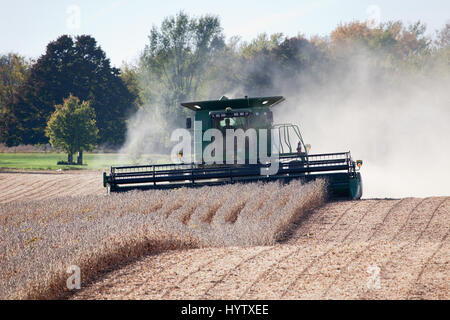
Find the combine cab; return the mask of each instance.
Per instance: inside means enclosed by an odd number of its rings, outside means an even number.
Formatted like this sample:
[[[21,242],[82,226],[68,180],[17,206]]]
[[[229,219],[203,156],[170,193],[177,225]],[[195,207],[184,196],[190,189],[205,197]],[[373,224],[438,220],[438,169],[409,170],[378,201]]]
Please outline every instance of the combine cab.
[[[182,159],[193,157],[180,154],[180,163],[167,164],[111,167],[110,175],[104,174],[104,185],[112,192],[120,192],[135,189],[159,189],[240,183],[259,181],[276,181],[288,182],[293,179],[307,181],[322,178],[327,181],[329,195],[334,198],[359,199],[362,195],[362,183],[359,171],[363,161],[353,161],[349,152],[318,154],[310,154],[310,145],[304,143],[298,126],[291,124],[273,124],[272,108],[284,100],[282,96],[253,98],[231,99],[223,97],[219,100],[183,103],[180,105],[195,111],[194,123],[190,117],[186,122],[186,128],[194,135],[194,149],[193,160],[186,163]],[[207,131],[224,136],[222,143],[215,141],[219,147],[213,150],[214,161],[207,157],[210,153],[208,147],[214,139],[205,139]],[[225,142],[230,134],[232,144]],[[241,134],[240,144],[237,133]]]

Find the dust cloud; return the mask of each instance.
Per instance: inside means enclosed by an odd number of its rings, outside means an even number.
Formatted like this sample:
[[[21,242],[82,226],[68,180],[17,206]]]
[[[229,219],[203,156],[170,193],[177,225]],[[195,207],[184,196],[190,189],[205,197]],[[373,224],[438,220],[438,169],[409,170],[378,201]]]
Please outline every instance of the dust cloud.
[[[424,197],[429,196],[450,195],[450,89],[449,74],[445,72],[426,75],[416,73],[389,75],[380,78],[376,69],[363,59],[355,63],[353,69],[344,74],[337,74],[329,78],[326,85],[305,85],[297,92],[281,90],[287,101],[275,111],[275,122],[294,122],[300,126],[305,142],[312,145],[311,153],[350,151],[354,160],[361,158],[364,162],[361,171],[363,179],[363,198],[371,198]]]
[[[137,112],[133,117],[129,119],[127,131],[126,140],[119,152],[120,156],[119,162],[122,164],[145,164],[156,163],[158,158],[164,157],[163,155],[167,152],[166,148],[162,147],[164,142],[167,138],[168,132],[168,126],[166,121],[161,115],[162,113],[156,112],[148,107],[144,107]]]

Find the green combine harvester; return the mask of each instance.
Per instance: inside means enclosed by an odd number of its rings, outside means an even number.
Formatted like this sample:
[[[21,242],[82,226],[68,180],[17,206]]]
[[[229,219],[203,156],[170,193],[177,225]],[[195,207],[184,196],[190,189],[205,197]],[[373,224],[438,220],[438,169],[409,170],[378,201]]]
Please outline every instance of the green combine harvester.
[[[109,174],[103,173],[103,184],[112,192],[122,192],[134,189],[159,189],[221,185],[223,184],[261,181],[265,182],[274,181],[288,182],[294,179],[307,182],[320,178],[327,180],[328,194],[334,198],[361,199],[362,194],[362,182],[359,170],[362,165],[362,160],[353,161],[350,152],[319,154],[310,154],[310,145],[304,143],[299,127],[292,124],[273,124],[272,108],[286,99],[281,96],[231,99],[224,97],[218,100],[182,103],[181,105],[195,112],[194,125],[191,118],[186,118],[186,129],[194,135],[194,154],[189,157],[179,152],[179,163],[112,167]],[[205,161],[204,154],[209,146],[215,139],[204,139],[205,135],[211,128],[216,133],[223,133],[223,150],[216,149],[212,154],[215,161]],[[226,138],[228,134],[236,132],[247,133],[251,130],[254,136],[246,133],[239,146],[237,137],[232,136],[231,150],[227,149]],[[270,167],[278,169],[271,173]],[[183,162],[186,157],[190,162]]]

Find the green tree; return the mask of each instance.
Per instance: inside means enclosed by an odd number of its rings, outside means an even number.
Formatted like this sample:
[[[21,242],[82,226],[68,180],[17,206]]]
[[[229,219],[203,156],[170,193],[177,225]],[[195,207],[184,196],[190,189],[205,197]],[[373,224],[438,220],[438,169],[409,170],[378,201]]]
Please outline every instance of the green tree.
[[[124,140],[126,131],[126,120],[136,109],[135,101],[136,99],[127,87],[120,76],[120,70],[111,66],[110,62],[105,53],[97,44],[96,40],[90,36],[82,35],[74,38],[64,35],[47,45],[46,53],[38,59],[31,68],[30,73],[25,82],[20,89],[12,109],[13,116],[17,119],[18,129],[22,142],[27,144],[46,143],[45,129],[48,120],[55,109],[55,105],[61,104],[66,97],[71,93],[85,101],[89,100],[96,113],[99,132],[99,143],[118,147]]]
[[[138,106],[142,106],[141,89],[139,83],[137,67],[125,63],[121,68],[121,78],[128,90],[132,95],[134,98],[134,102],[133,100],[134,105]]]
[[[164,19],[159,29],[154,25],[149,36],[149,43],[146,47],[140,61],[143,78],[146,83],[145,87],[151,90],[143,93],[147,104],[159,104],[163,109],[158,111],[166,115],[168,121],[180,126],[184,117],[183,110],[179,106],[180,102],[198,97],[199,89],[205,77],[205,69],[216,54],[224,48],[224,37],[218,17],[209,15],[198,18],[192,18],[180,11],[176,16],[169,17]]]
[[[263,33],[257,36],[254,40],[249,43],[244,43],[241,48],[241,55],[242,59],[241,66],[242,78],[243,80],[241,85],[245,90],[245,94],[256,95],[262,95],[279,94],[284,91],[290,89],[293,85],[298,91],[298,79],[305,74],[311,75],[314,68],[321,64],[324,58],[323,51],[314,43],[299,35],[295,37],[285,37],[280,33],[276,33],[269,36]]]
[[[241,52],[242,56],[248,58],[252,58],[259,53],[269,51],[280,45],[282,43],[284,36],[282,33],[275,33],[269,36],[265,33],[257,35],[257,37],[248,43],[244,42],[241,48]]]
[[[17,141],[17,132],[14,131],[15,126],[11,126],[12,123],[17,122],[14,118],[14,115],[11,111],[11,107],[14,102],[15,95],[17,95],[19,88],[24,82],[27,76],[30,64],[24,57],[14,53],[8,53],[10,54],[0,55],[0,142],[5,142],[8,144],[12,144]]]
[[[240,37],[235,36],[228,39],[228,40],[223,50],[217,51],[212,61],[205,67],[205,71],[202,75],[203,79],[203,84],[199,87],[198,96],[207,99],[216,99],[226,93],[233,92],[235,95],[240,94],[244,96],[244,92],[238,92],[243,86],[244,73],[242,72],[243,68],[243,60],[241,54],[241,41]]]
[[[97,140],[98,130],[96,126],[95,113],[89,102],[85,101],[81,103],[77,97],[71,95],[64,100],[64,104],[55,106],[56,110],[51,116],[48,122],[46,130],[46,134],[49,138],[50,142],[53,147],[65,150],[68,154],[68,163],[73,163],[73,154],[76,152],[80,153],[76,164],[82,164],[82,152],[91,150],[94,146]]]

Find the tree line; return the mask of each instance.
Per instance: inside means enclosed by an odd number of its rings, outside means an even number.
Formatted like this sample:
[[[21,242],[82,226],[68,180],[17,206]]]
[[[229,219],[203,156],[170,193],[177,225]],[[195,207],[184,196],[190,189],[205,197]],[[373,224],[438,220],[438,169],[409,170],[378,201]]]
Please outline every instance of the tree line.
[[[96,124],[99,130],[97,143],[108,145],[122,144],[126,130],[126,120],[137,110],[136,93],[128,89],[126,79],[122,79],[120,70],[111,66],[110,62],[105,53],[97,44],[93,37],[84,35],[73,38],[64,34],[56,40],[49,43],[45,53],[35,61],[28,61],[23,57],[16,54],[10,54],[0,57],[0,73],[2,78],[1,89],[1,98],[2,114],[1,141],[10,146],[20,144],[41,144],[49,142],[49,138],[45,133],[48,121],[59,105],[72,94],[82,101],[88,101],[95,111],[96,119]]]
[[[450,69],[450,23],[437,31],[433,38],[426,34],[426,26],[419,22],[407,25],[394,20],[371,28],[364,22],[354,22],[338,25],[328,36],[307,38],[300,34],[291,38],[279,33],[270,35],[262,34],[247,42],[237,37],[226,39],[218,16],[191,17],[182,11],[163,20],[160,26],[152,26],[147,42],[136,64],[125,64],[119,69],[111,66],[110,60],[91,35],[72,36],[64,35],[49,43],[44,54],[34,61],[14,53],[0,55],[0,142],[12,146],[20,144],[43,144],[48,142],[71,153],[88,149],[95,145],[119,147],[125,142],[129,118],[138,111],[156,121],[163,120],[167,128],[182,126],[187,111],[179,107],[179,103],[188,100],[216,99],[227,92],[238,96],[277,95],[291,87],[301,91],[310,82],[325,85],[331,76],[345,74],[361,59],[373,65],[381,80],[385,74],[416,72],[425,74],[443,73],[448,77]],[[69,152],[57,133],[56,119],[55,112],[81,115],[75,106],[90,116],[78,118],[85,123],[76,130],[88,130],[87,141]],[[161,145],[165,134],[160,134]]]

